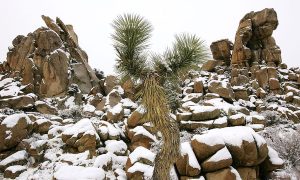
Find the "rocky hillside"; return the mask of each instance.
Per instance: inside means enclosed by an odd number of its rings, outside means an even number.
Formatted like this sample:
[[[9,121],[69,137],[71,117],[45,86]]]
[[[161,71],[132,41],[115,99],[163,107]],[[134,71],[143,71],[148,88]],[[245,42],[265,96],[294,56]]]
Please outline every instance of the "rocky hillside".
[[[15,179],[112,179],[150,179],[152,175],[154,159],[161,143],[161,134],[155,131],[151,123],[142,121],[143,115],[147,110],[132,98],[138,90],[130,80],[120,85],[117,77],[111,76],[104,77],[100,72],[92,69],[88,64],[88,56],[78,45],[78,38],[71,25],[66,25],[58,18],[54,21],[48,17],[42,16],[47,27],[42,27],[26,36],[19,35],[14,39],[7,55],[7,59],[0,66],[0,177]],[[241,19],[234,43],[226,39],[213,42],[210,47],[214,60],[210,60],[203,64],[200,71],[190,71],[180,85],[181,89],[178,97],[182,105],[171,116],[178,122],[181,132],[181,154],[171,173],[173,179],[229,180],[272,179],[300,179],[300,67],[289,68],[282,62],[280,49],[271,35],[278,25],[277,13],[272,9],[265,9],[258,12],[250,12]]]

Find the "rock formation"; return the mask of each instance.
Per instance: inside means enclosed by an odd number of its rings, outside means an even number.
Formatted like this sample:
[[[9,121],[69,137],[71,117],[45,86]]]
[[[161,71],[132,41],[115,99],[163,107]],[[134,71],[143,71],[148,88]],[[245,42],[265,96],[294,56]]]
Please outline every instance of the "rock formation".
[[[7,60],[2,65],[5,72],[9,72],[11,77],[17,77],[21,78],[21,84],[26,85],[31,84],[35,93],[44,97],[49,97],[66,94],[69,85],[73,83],[77,84],[82,92],[88,93],[93,86],[99,86],[99,80],[88,63],[88,55],[79,47],[77,36],[73,29],[72,25],[65,25],[58,17],[55,22],[50,18],[46,16],[42,16],[42,17],[48,27],[42,27],[31,33],[26,36],[19,35],[14,39],[7,55]]]
[[[274,9],[266,9],[256,12],[251,12],[245,15],[240,21],[238,29],[236,33],[231,62],[232,66],[239,65],[242,67],[252,65],[253,63],[257,63],[261,64],[263,62],[271,66],[276,66],[280,65],[281,61],[281,50],[276,44],[275,40],[272,36],[273,31],[277,28],[278,24],[277,14]]]

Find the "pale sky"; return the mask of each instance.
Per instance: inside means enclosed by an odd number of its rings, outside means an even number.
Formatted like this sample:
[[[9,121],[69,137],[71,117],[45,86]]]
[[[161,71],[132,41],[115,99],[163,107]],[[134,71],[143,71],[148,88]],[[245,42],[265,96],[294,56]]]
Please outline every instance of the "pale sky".
[[[49,16],[54,19],[57,15],[67,24],[72,24],[79,38],[79,45],[87,52],[91,66],[103,70],[105,74],[112,73],[116,57],[112,45],[110,35],[113,31],[111,27],[111,23],[116,16],[125,13],[136,13],[144,17],[150,21],[154,28],[153,35],[151,41],[151,51],[156,52],[163,52],[166,47],[170,46],[174,39],[174,35],[179,33],[186,32],[195,34],[205,40],[208,47],[214,41],[225,38],[228,38],[233,41],[238,25],[240,19],[248,12],[261,10],[265,8],[274,8],[277,12],[279,23],[278,27],[273,34],[282,51],[282,59],[289,67],[300,65],[299,49],[300,35],[300,2],[296,0],[206,0],[114,0],[42,0],[2,0],[0,3],[0,61],[5,60],[8,46],[11,46],[11,42],[17,35],[21,34],[25,35],[40,27],[45,25],[41,18],[42,14]]]

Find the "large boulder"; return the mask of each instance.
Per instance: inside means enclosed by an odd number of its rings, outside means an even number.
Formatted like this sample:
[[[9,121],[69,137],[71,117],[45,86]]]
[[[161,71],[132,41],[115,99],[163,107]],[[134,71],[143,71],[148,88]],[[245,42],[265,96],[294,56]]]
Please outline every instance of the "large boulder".
[[[252,129],[249,127],[238,126],[234,127],[230,127],[219,129],[213,129],[208,131],[202,135],[195,135],[192,139],[192,146],[195,153],[197,157],[200,162],[211,156],[221,149],[226,145],[232,157],[233,165],[238,166],[246,166],[246,167],[259,165],[265,160],[268,154],[268,150],[267,145],[265,140]]]
[[[191,120],[198,121],[208,120],[215,119],[220,116],[221,112],[220,109],[217,108],[213,106],[191,106],[190,109],[192,113]]]
[[[7,150],[16,146],[25,138],[31,133],[32,129],[32,123],[28,115],[24,114],[16,114],[8,116],[1,122],[0,127],[0,152],[3,151]]]
[[[211,51],[214,59],[217,60],[221,60],[225,61],[228,66],[230,63],[231,55],[231,51],[233,48],[233,44],[230,40],[226,39],[221,39],[223,40],[220,40],[213,42],[212,43],[210,46]]]
[[[230,101],[234,101],[234,93],[230,84],[230,83],[224,81],[212,80],[211,80],[208,85],[208,89],[211,93],[215,93],[227,100]]]

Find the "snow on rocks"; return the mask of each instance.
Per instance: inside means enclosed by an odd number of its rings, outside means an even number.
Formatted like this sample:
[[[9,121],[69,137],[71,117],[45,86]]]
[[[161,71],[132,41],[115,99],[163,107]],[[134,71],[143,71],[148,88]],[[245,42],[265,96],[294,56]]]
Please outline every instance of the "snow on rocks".
[[[200,175],[201,171],[201,168],[193,151],[191,146],[189,142],[183,142],[185,143],[181,143],[180,150],[181,148],[181,155],[177,161],[176,162],[176,167],[178,171],[181,176],[187,176],[191,177]]]
[[[197,105],[199,106],[190,106],[190,110],[192,113],[192,115],[191,120],[195,121],[199,121],[208,120],[214,119],[220,116],[220,112],[221,113],[219,109],[213,106],[203,106]]]
[[[105,146],[106,144],[105,148],[107,152],[110,152],[115,154],[119,156],[122,155],[126,155],[127,150],[127,146],[125,142],[124,144],[124,141],[120,140],[121,141],[113,140],[108,140],[106,141],[105,142]]]
[[[280,158],[278,154],[272,147],[268,146],[268,155],[266,159],[262,164],[262,168],[264,172],[265,171],[268,172],[273,171],[277,169],[281,169],[283,167],[284,163],[284,161]]]
[[[144,115],[146,111],[144,107],[145,106],[140,105],[136,110],[132,112],[130,116],[128,117],[127,124],[129,128],[133,128],[139,125],[141,125],[145,122],[142,122],[143,115]]]
[[[235,126],[242,126],[246,124],[246,118],[244,114],[234,114],[236,115],[229,116],[228,120],[230,124],[230,125]]]
[[[61,166],[54,172],[53,179],[56,180],[78,180],[87,179],[104,180],[105,178],[105,173],[103,169],[92,167],[73,166]]]
[[[1,161],[0,162],[0,170],[3,170],[12,165],[23,165],[27,164],[27,159],[28,155],[26,151],[24,150],[20,151],[19,151],[9,156]]]
[[[128,132],[128,136],[131,141],[130,147],[129,147],[131,151],[135,149],[136,147],[141,146],[146,147],[144,148],[150,149],[151,143],[157,141],[156,137],[153,135],[147,130],[142,126],[138,126],[133,129],[130,129]]]
[[[119,103],[117,104],[111,108],[107,110],[107,120],[110,122],[117,122],[122,120],[124,116],[124,110],[122,106],[122,103]]]
[[[230,167],[232,164],[232,157],[230,153],[227,148],[228,147],[224,147],[209,158],[203,162],[202,161],[201,166],[204,172],[211,172],[228,167]]]
[[[215,179],[222,180],[241,180],[240,176],[235,169],[233,170],[232,170],[233,168],[232,167],[223,169],[213,172],[208,173],[205,175],[206,179],[207,180],[217,180]]]
[[[91,154],[91,155],[95,155],[95,152],[97,144],[99,144],[100,138],[96,131],[94,126],[90,120],[91,119],[84,118],[86,119],[82,119],[79,121],[74,125],[65,129],[62,134],[62,138],[63,142],[72,147],[78,150],[78,152],[83,152],[87,150],[89,150]]]
[[[25,113],[21,113],[19,114],[15,114],[7,116],[1,123],[0,126],[0,152],[11,148],[16,146],[19,142],[30,134],[32,130],[32,123],[28,115],[24,114]]]
[[[267,156],[268,151],[266,143],[264,139],[250,128],[248,127],[236,126],[238,127],[230,127],[219,129],[213,129],[208,131],[202,135],[195,135],[192,139],[192,146],[197,158],[201,160],[210,156],[222,148],[226,145],[227,148],[232,156],[233,162],[236,166],[254,166],[259,164],[263,162]],[[203,147],[207,147],[206,148],[204,153]],[[212,139],[216,139],[213,141],[208,141]],[[208,154],[209,151],[212,154]]]
[[[26,171],[27,167],[19,165],[13,165],[15,166],[11,166],[5,169],[4,174],[4,178],[14,179],[19,176],[22,172]]]
[[[130,179],[150,179],[152,177],[154,168],[153,167],[153,166],[148,165],[140,163],[141,162],[138,162],[136,163],[128,169],[126,175],[127,173],[127,178]]]
[[[0,108],[4,108],[7,107],[15,109],[29,109],[33,107],[34,105],[34,98],[30,95],[19,95],[21,96],[16,96],[0,100]]]
[[[36,101],[35,103],[35,107],[37,111],[43,114],[57,114],[58,112],[58,110],[53,106],[52,106],[49,104],[45,102],[41,101]]]

